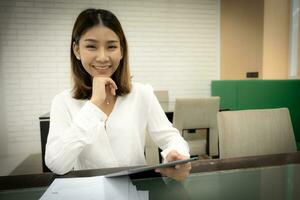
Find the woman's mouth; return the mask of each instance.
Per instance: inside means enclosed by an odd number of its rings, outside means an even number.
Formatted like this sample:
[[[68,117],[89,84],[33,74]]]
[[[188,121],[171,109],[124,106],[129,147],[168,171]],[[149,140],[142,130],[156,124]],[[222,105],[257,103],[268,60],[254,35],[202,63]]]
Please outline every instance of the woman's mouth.
[[[97,65],[92,65],[92,67],[97,69],[100,70],[105,70],[110,68],[110,65],[105,65],[99,66],[101,65],[95,66]]]

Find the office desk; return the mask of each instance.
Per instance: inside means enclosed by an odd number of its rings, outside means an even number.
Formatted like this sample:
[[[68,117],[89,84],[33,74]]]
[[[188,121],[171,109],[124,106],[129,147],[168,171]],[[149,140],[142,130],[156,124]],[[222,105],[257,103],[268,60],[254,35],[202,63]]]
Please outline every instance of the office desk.
[[[289,199],[300,200],[300,152],[289,154],[282,154],[226,159],[200,160],[192,163],[193,168],[189,177],[182,182],[177,182],[168,178],[156,177],[152,177],[153,174],[149,173],[137,174],[131,177],[133,182],[139,190],[149,190],[149,199],[246,199],[273,199]],[[46,173],[44,174],[38,174],[18,176],[10,176],[0,177],[0,199],[38,199],[44,192],[54,179],[59,176],[52,173]],[[85,177],[105,174],[121,170],[122,169],[107,169],[91,170],[75,171],[61,177]]]

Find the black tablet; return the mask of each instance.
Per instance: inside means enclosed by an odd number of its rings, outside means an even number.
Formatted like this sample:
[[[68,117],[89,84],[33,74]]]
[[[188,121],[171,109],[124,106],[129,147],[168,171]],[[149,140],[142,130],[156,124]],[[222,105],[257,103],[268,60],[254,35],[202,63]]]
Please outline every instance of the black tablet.
[[[196,160],[200,159],[198,157],[194,157],[192,158],[191,158],[183,160],[179,160],[173,161],[166,163],[164,163],[156,165],[147,166],[141,167],[125,170],[118,172],[105,175],[105,177],[112,177],[123,176],[132,174],[139,173],[156,169],[156,168],[160,168],[173,167],[178,164],[182,164]]]

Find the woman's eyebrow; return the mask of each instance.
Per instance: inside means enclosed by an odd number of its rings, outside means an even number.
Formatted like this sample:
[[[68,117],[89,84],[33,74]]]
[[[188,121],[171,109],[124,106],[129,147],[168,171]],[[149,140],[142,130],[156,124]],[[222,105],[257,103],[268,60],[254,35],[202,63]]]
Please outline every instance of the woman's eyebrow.
[[[88,39],[90,38],[86,39],[83,41],[92,42],[99,42],[95,39]]]
[[[87,38],[89,39],[85,39],[84,41],[89,42],[93,42],[98,43],[99,41],[95,39],[93,39]],[[116,40],[111,40],[107,41],[107,43],[117,43],[120,41]]]
[[[116,40],[111,40],[107,41],[107,43],[118,43],[120,41]]]

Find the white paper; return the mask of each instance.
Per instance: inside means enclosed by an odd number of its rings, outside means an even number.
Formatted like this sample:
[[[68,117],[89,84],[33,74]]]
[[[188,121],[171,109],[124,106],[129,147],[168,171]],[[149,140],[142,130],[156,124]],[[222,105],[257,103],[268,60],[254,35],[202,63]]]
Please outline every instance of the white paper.
[[[87,178],[59,178],[54,180],[53,182],[40,199],[43,200],[65,200],[69,199],[78,200],[82,199],[95,200],[103,199],[105,198],[103,181],[103,177],[89,177]]]
[[[140,198],[139,197],[135,186],[131,184],[129,188],[129,195],[128,199],[133,200],[140,200]]]
[[[109,200],[110,199],[112,200],[117,199],[115,200],[122,199],[128,199],[129,195],[129,181],[131,184],[131,182],[128,176],[124,177],[114,178],[107,178],[103,177],[104,182],[105,194],[105,199]]]
[[[83,199],[92,200],[97,200],[101,199],[106,200],[147,200],[149,195],[147,191],[137,191],[136,186],[133,185],[129,177],[127,176],[111,178],[107,178],[103,176],[98,176],[94,177],[74,178],[56,178],[39,200],[79,200]]]
[[[149,200],[149,191],[137,191],[138,193],[139,199],[142,200]]]

